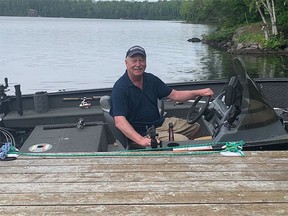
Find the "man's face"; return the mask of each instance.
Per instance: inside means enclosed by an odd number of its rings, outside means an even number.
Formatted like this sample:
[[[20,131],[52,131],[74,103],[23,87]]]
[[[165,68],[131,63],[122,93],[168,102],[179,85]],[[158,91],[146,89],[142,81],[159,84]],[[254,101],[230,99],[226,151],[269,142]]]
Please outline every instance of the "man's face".
[[[127,57],[125,60],[126,67],[129,74],[133,76],[139,76],[143,74],[146,68],[146,58],[144,56],[140,55],[135,55],[131,57]]]

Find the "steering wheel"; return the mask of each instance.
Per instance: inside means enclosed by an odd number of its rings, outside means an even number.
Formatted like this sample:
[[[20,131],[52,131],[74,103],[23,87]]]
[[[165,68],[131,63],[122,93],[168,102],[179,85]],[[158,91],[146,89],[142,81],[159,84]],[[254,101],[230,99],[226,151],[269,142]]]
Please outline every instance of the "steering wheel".
[[[198,103],[202,98],[202,96],[198,96],[191,106],[188,112],[187,119],[187,123],[192,124],[193,124],[199,120],[206,110],[209,104],[209,103],[211,96],[207,96],[205,97],[206,99],[206,103],[202,106],[201,106],[199,111],[197,115],[192,119],[193,112],[194,114],[197,109],[196,110],[196,106]]]

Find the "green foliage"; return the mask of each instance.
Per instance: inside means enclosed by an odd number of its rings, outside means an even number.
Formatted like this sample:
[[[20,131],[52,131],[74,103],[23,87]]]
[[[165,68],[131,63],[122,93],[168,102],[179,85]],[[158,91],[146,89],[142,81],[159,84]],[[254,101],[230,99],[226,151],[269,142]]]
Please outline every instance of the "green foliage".
[[[270,37],[269,39],[264,42],[264,47],[267,48],[276,49],[280,47],[281,43],[276,37]]]
[[[185,20],[189,22],[196,23],[216,23],[222,26],[230,26],[237,25],[242,23],[246,23],[253,22],[258,19],[259,19],[259,15],[253,11],[249,10],[248,6],[244,2],[244,0],[189,0],[183,2],[181,6],[180,11],[181,17]]]
[[[208,35],[203,35],[203,39],[207,41],[227,41],[232,40],[233,35],[235,31],[238,28],[236,27],[232,27],[228,28],[225,28],[219,29],[216,31]]]
[[[38,11],[39,16],[48,17],[64,17],[69,18],[73,17],[78,18],[93,18],[116,19],[144,19],[167,20],[180,20],[180,6],[182,2],[181,0],[166,1],[150,2],[146,1],[142,2],[120,1],[105,1],[83,0],[0,0],[0,16],[27,16],[27,11],[30,9],[34,9]]]
[[[209,35],[204,35],[203,39],[207,41],[221,42],[222,41],[231,41],[233,36],[235,37],[235,32],[239,30],[238,27],[241,26],[241,32],[236,32],[236,43],[258,43],[262,45],[262,47],[272,49],[277,49],[282,45],[287,45],[287,40],[283,39],[288,37],[288,2],[284,0],[280,0],[274,1],[277,20],[277,25],[282,27],[279,30],[281,37],[271,37],[267,40],[265,40],[263,31],[261,31],[262,24],[262,20],[260,15],[256,8],[255,1],[249,0],[188,0],[181,5],[180,13],[183,18],[189,22],[198,23],[217,23],[219,27],[216,31]],[[266,14],[268,18],[270,20],[269,14]]]
[[[245,33],[247,34],[243,34],[238,37],[236,41],[237,41],[237,43],[253,42],[257,42],[263,45],[265,41],[264,35],[263,34],[259,35],[261,34],[249,33]]]
[[[214,4],[215,0],[205,0],[207,1],[199,0],[192,0],[188,1],[184,1],[180,9],[180,13],[182,17],[182,18],[189,22],[198,23],[217,23],[221,21],[221,17],[222,17],[218,10],[219,9],[218,4]]]
[[[288,12],[287,14],[288,8],[288,1],[286,0],[275,0],[275,9],[277,16],[277,21],[278,25],[287,25],[288,23]]]
[[[274,36],[270,37],[267,41],[264,42],[264,47],[266,48],[273,49],[277,49],[281,47],[281,45],[286,45],[286,47],[288,43],[288,39],[284,38],[284,36],[282,35],[278,36]]]
[[[197,23],[215,23],[224,28],[228,28],[246,23],[263,22],[260,15],[256,8],[255,0],[195,0],[187,0],[182,3],[180,10],[181,17],[188,22]],[[287,0],[278,0],[274,1],[277,18],[277,25],[287,25],[288,21],[288,4]],[[286,1],[286,4],[283,3]]]

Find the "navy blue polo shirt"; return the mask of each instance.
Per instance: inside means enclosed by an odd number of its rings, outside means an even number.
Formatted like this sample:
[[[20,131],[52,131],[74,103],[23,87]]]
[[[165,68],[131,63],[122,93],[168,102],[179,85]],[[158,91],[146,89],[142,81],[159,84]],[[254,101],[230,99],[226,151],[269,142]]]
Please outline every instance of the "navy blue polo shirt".
[[[164,82],[154,75],[150,73],[144,73],[143,85],[142,90],[133,84],[128,75],[127,69],[123,76],[118,79],[115,83],[112,90],[110,115],[115,116],[124,116],[132,126],[139,134],[143,135],[147,134],[146,126],[150,127],[154,124],[154,127],[158,127],[163,124],[164,118],[159,114],[158,105],[158,100],[168,96],[171,92],[172,88],[168,87]]]

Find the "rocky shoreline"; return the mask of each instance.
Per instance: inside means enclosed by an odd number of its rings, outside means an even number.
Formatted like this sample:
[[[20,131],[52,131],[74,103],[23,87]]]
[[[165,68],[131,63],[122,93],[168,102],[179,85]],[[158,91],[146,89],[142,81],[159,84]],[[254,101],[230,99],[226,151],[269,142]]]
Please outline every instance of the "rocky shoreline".
[[[255,54],[259,55],[270,54],[284,55],[288,55],[288,45],[285,46],[285,45],[278,49],[267,49],[262,47],[261,44],[257,43],[236,43],[234,40],[230,41],[220,41],[222,42],[216,41],[212,41],[202,40],[198,38],[192,38],[187,40],[189,42],[196,43],[200,42],[204,44],[206,44],[212,47],[226,51],[231,54]]]

